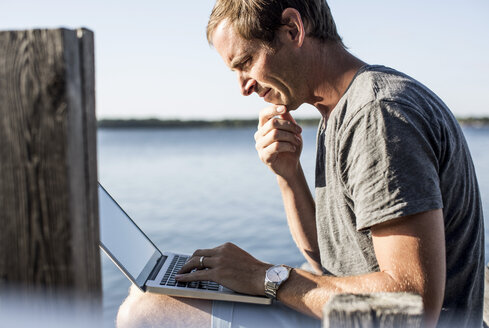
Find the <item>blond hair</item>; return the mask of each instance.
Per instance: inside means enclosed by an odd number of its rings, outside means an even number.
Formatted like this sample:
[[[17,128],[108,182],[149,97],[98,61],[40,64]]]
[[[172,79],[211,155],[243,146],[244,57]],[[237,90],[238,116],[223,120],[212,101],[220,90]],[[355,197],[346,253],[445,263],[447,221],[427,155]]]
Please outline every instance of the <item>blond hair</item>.
[[[283,10],[287,8],[294,8],[299,12],[307,30],[307,35],[323,41],[329,40],[338,42],[342,44],[341,38],[337,32],[336,26],[329,7],[325,0],[217,0],[210,16],[207,28],[207,38],[209,43],[212,44],[212,37],[215,30],[222,21],[227,20],[231,23],[231,25],[240,36],[247,40],[257,39],[267,44],[272,44],[275,38],[275,33],[282,24],[281,17]]]

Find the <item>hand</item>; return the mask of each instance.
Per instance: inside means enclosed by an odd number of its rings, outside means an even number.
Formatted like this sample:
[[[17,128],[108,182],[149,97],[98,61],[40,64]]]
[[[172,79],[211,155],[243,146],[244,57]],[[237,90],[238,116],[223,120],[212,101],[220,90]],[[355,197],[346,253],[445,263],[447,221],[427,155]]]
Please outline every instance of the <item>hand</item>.
[[[175,277],[177,281],[185,282],[194,281],[213,281],[237,292],[253,295],[265,295],[264,290],[264,283],[266,270],[273,265],[259,261],[243,250],[232,243],[227,243],[213,249],[209,249],[197,250],[182,268]],[[204,256],[203,262],[205,269],[200,266],[200,256]]]
[[[274,173],[285,178],[290,175],[295,173],[299,166],[299,160],[302,149],[302,139],[301,134],[302,130],[287,110],[285,106],[278,106],[274,105],[264,109],[260,112],[258,130],[255,134],[256,148],[260,158]],[[275,117],[280,115],[280,119]]]

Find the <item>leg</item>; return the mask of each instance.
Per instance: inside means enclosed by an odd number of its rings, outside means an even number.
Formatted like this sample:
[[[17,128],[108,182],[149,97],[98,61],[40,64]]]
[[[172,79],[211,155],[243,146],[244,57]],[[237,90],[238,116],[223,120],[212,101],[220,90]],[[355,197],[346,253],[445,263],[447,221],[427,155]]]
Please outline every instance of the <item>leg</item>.
[[[136,286],[132,285],[128,296],[119,309],[117,316],[116,324],[117,328],[154,327],[210,327],[211,323],[212,301],[201,300],[185,298],[179,298],[156,294],[141,292]]]

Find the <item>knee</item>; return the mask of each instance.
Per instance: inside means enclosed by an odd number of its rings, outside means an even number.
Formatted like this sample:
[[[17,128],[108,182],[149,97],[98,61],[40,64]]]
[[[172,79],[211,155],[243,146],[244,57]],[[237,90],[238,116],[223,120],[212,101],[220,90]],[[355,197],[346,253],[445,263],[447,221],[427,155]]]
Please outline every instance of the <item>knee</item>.
[[[128,296],[120,307],[116,319],[116,327],[121,328],[168,327],[210,327],[211,315],[212,303],[208,301],[188,299],[176,298],[169,296],[142,292],[132,284]]]
[[[120,328],[139,327],[143,327],[148,326],[145,311],[143,307],[144,299],[145,301],[144,294],[138,288],[133,285],[132,284],[128,295],[119,308],[116,319],[116,327]]]

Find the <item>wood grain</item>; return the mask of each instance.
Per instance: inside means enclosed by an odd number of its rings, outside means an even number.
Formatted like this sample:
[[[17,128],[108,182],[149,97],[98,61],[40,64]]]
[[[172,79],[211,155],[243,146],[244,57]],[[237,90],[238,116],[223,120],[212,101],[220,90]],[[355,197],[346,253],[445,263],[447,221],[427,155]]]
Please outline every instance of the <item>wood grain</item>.
[[[52,291],[74,291],[76,295],[86,298],[101,299],[101,287],[100,261],[98,247],[98,213],[96,179],[96,161],[93,49],[93,33],[85,29],[79,38],[77,31],[64,29],[0,32],[0,203],[2,207],[0,214],[0,279],[4,285],[19,285],[26,289],[35,289],[39,287]]]

